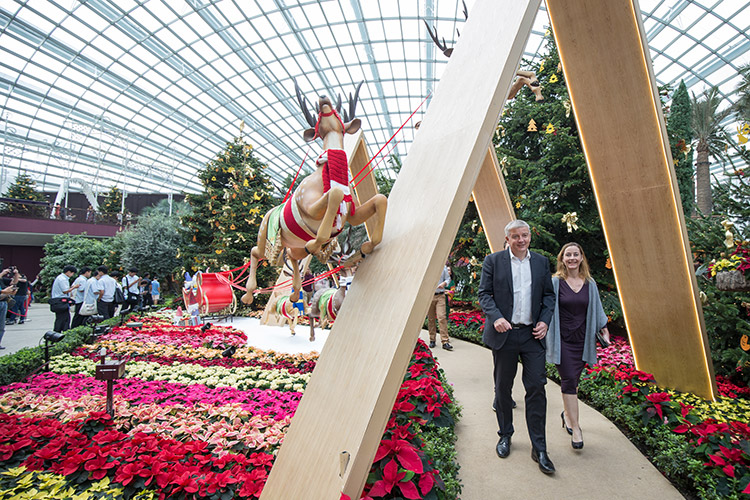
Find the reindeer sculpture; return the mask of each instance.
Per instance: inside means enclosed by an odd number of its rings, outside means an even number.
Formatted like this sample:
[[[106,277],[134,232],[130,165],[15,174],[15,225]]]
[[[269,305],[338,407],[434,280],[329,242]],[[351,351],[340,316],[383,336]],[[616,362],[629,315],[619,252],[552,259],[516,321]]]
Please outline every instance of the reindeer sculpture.
[[[288,323],[292,335],[295,335],[295,329],[300,315],[305,314],[303,302],[300,302],[301,292],[297,290],[292,290],[292,295],[287,295],[279,296],[275,304],[270,310],[270,314],[275,315],[279,323],[283,325]],[[312,334],[310,340],[314,341],[314,334]]]
[[[300,277],[299,261],[309,254],[315,255],[321,262],[325,262],[336,246],[335,236],[340,232],[347,221],[352,225],[360,225],[373,216],[377,218],[369,239],[360,248],[359,260],[372,252],[382,239],[388,199],[379,193],[357,207],[349,189],[349,170],[343,143],[344,133],[353,134],[359,130],[361,123],[359,119],[354,117],[361,84],[357,87],[354,97],[349,94],[349,110],[340,117],[341,105],[340,96],[335,108],[327,96],[320,96],[316,108],[317,120],[313,119],[307,103],[295,81],[297,99],[310,128],[303,132],[304,141],[309,142],[321,137],[324,151],[317,160],[317,169],[303,180],[285,203],[272,209],[265,215],[259,230],[257,245],[251,250],[249,275],[245,293],[240,300],[249,305],[253,300],[253,291],[257,288],[256,273],[260,259],[267,258],[271,264],[278,265],[283,248],[291,262],[294,274],[295,290],[299,290]]]
[[[544,98],[541,92],[541,86],[534,72],[530,71],[524,71],[518,70],[516,73],[517,78],[511,87],[508,95],[508,99],[512,99],[516,96],[518,92],[523,86],[527,86],[535,96],[535,101],[542,101]],[[436,27],[431,28],[424,19],[423,21],[427,28],[431,38],[437,47],[442,51],[445,56],[449,58],[453,51],[452,47],[448,48],[444,38],[440,42]],[[468,19],[468,10],[465,3],[462,0],[463,6],[464,19]],[[459,36],[461,34],[457,31]]]
[[[337,314],[340,309],[353,278],[353,268],[344,268],[342,270],[338,288],[327,288],[316,291],[312,298],[308,314],[310,325],[310,340],[313,341],[315,337],[314,327],[315,319],[318,319],[321,328],[324,328],[336,318]]]

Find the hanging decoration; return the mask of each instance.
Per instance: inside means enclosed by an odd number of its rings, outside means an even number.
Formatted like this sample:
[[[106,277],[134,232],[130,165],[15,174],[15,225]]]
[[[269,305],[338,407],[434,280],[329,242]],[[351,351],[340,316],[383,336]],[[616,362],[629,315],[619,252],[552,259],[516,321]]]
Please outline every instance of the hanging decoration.
[[[732,231],[734,224],[726,218],[721,223],[725,231],[725,239],[724,243],[726,247],[730,249],[734,247],[734,235]]]
[[[567,224],[567,230],[569,233],[573,231],[579,229],[576,223],[578,219],[577,212],[569,212],[564,214],[561,220]]]
[[[550,77],[549,82],[550,83],[555,83],[559,81],[559,80],[556,74],[554,74]]]
[[[540,65],[538,71],[539,75],[540,74],[544,71],[544,68],[546,60],[543,60]]]
[[[739,144],[744,144],[748,142],[750,134],[750,123],[743,123],[742,125],[737,127],[738,135],[738,140]]]
[[[546,134],[555,134],[556,132],[556,130],[553,124],[551,122],[547,125],[546,130]]]
[[[745,351],[750,351],[750,342],[748,342],[748,335],[744,334],[741,336],[740,347]]]
[[[500,162],[502,172],[504,176],[508,176],[508,170],[507,168],[508,164],[508,160],[507,156],[503,156],[503,157]]]
[[[532,132],[538,132],[536,123],[532,118],[529,122],[527,129],[527,131]]]
[[[570,101],[566,99],[567,100],[562,101],[562,104],[565,110],[565,115],[567,119],[570,115],[571,111],[571,105]]]

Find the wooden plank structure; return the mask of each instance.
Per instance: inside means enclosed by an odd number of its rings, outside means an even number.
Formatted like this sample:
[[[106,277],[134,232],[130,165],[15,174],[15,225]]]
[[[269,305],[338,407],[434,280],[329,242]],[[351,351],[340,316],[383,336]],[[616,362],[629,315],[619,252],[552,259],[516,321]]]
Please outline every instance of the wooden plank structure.
[[[604,229],[626,322],[638,368],[653,374],[659,384],[714,399],[717,393],[697,284],[670,149],[637,0],[548,0],[547,5]]]
[[[290,499],[323,500],[339,499],[341,491],[357,499],[365,481],[419,333],[430,300],[480,170],[539,5],[539,0],[508,1],[500,8],[495,0],[477,1],[447,67],[390,196],[383,241],[361,265],[298,408],[263,491],[261,499],[286,500]]]
[[[516,218],[511,200],[497,158],[494,148],[491,144],[488,148],[472,193],[491,252],[501,251],[504,247],[505,239],[504,228],[508,223]]]
[[[360,495],[437,282],[471,193],[487,155],[489,143],[541,0],[477,0],[390,196],[383,241],[376,251],[362,263],[298,408],[261,496],[262,500],[338,500],[342,492],[355,499]],[[658,381],[708,397],[715,396],[710,360],[677,188],[636,0],[547,0],[597,197],[637,360],[641,368],[656,372]],[[488,238],[498,230],[487,227]],[[483,210],[483,223],[491,217]]]

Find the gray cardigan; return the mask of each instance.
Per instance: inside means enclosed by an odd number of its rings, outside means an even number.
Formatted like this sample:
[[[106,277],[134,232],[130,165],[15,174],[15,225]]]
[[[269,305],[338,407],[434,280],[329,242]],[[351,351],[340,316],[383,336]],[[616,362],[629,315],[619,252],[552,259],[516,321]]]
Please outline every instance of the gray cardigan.
[[[595,333],[607,325],[608,318],[603,309],[595,281],[589,277],[589,303],[586,316],[586,326],[583,357],[583,361],[592,366],[597,362]],[[561,356],[559,309],[558,305],[560,277],[553,277],[552,282],[556,300],[555,308],[546,338],[546,358],[548,362],[559,365]]]

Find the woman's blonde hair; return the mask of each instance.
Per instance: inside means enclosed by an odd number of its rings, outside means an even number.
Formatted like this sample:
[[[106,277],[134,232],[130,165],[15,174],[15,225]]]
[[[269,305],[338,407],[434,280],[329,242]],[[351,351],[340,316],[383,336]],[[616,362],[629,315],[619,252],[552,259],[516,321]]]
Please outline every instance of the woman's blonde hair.
[[[591,276],[588,263],[584,252],[580,244],[573,242],[569,242],[563,246],[557,256],[557,268],[554,276],[564,279],[568,277],[567,269],[563,261],[563,257],[566,249],[572,246],[577,247],[582,257],[579,267],[579,275],[585,280],[589,280]]]

